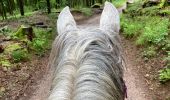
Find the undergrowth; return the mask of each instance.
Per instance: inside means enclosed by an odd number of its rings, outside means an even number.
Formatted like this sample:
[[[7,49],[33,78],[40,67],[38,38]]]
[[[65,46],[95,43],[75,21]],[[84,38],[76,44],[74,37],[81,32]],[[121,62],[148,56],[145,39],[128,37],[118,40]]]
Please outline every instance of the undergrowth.
[[[11,39],[9,43],[5,44],[4,49],[5,50],[1,53],[0,54],[0,64],[3,68],[10,69],[13,65],[13,64],[25,61],[25,62],[30,60],[33,55],[36,55],[41,56],[45,55],[46,51],[50,49],[53,38],[52,36],[53,30],[54,29],[48,28],[46,29],[33,27],[33,32],[35,36],[34,37],[32,40],[29,40],[29,38],[27,38],[26,34],[23,34],[23,31],[20,31],[20,27],[16,32],[10,33],[13,34],[9,36],[11,36]],[[18,32],[19,30],[20,32]],[[17,36],[16,34],[17,32]]]
[[[159,71],[159,81],[164,82],[170,80],[170,68],[166,66],[170,66],[170,53],[166,51],[170,51],[170,34],[169,36],[170,31],[169,29],[170,25],[169,20],[170,22],[169,16],[170,18],[169,11],[168,9],[167,11],[167,7],[160,9],[160,7],[158,6],[151,6],[143,8],[143,3],[144,2],[140,1],[133,4],[130,4],[129,7],[121,17],[121,21],[122,33],[126,38],[134,40],[136,45],[141,47],[144,48],[142,54],[142,56],[148,59],[153,58],[151,57],[159,56],[158,52],[160,51],[164,53],[164,55],[166,58],[166,65],[164,65],[168,68],[163,69]]]

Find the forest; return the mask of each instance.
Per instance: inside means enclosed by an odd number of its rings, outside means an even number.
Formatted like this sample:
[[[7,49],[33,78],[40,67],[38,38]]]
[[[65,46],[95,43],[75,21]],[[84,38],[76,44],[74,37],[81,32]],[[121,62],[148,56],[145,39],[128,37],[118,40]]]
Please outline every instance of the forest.
[[[104,5],[106,1],[110,2],[118,9],[120,18],[120,35],[123,52],[125,59],[127,65],[125,69],[125,84],[127,81],[127,91],[134,91],[129,93],[130,100],[136,100],[133,94],[136,90],[137,95],[136,95],[139,100],[170,100],[170,0],[4,0],[0,0],[0,100],[37,100],[38,94],[31,92],[36,90],[41,91],[40,93],[45,90],[38,89],[39,85],[43,87],[43,83],[40,83],[43,79],[49,73],[48,62],[53,41],[57,35],[56,22],[59,14],[65,6],[69,6],[72,14],[77,24],[77,25],[87,27],[91,25],[94,26],[99,22]]]

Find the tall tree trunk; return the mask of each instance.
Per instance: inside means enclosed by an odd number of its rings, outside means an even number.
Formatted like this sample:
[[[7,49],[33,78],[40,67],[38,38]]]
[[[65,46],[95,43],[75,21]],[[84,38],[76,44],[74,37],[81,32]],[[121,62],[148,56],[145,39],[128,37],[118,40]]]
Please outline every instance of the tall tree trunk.
[[[92,0],[92,4],[90,5],[94,5],[95,4],[95,0]]]
[[[20,11],[21,16],[24,16],[24,4],[23,0],[17,0],[17,1]]]
[[[50,0],[46,0],[47,4],[48,15],[50,12],[51,14],[51,9]]]
[[[0,10],[2,11],[2,15],[3,19],[7,19],[6,12],[6,8],[5,10],[4,4],[2,0],[0,0],[0,5],[1,3]]]
[[[15,5],[14,0],[7,0],[7,4],[8,8],[7,6],[8,11],[12,16],[13,14],[13,10],[15,9]]]
[[[100,1],[98,2],[102,4],[103,3],[102,0],[98,0]]]

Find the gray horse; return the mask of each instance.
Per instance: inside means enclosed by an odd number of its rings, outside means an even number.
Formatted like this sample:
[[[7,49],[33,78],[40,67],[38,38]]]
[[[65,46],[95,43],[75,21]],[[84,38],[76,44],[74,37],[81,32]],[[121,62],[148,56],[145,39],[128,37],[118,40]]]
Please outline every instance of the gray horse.
[[[120,22],[119,18],[119,14],[116,8],[110,3],[106,1],[104,9],[101,16],[100,23],[100,27],[96,29],[88,30],[81,30],[77,28],[76,23],[73,17],[70,12],[69,7],[64,8],[59,15],[57,23],[58,36],[56,38],[53,44],[52,53],[51,51],[49,66],[54,67],[53,81],[50,94],[47,100],[124,100],[126,93],[126,88],[123,79],[122,80],[123,74],[123,65],[124,61],[122,56],[119,36]]]

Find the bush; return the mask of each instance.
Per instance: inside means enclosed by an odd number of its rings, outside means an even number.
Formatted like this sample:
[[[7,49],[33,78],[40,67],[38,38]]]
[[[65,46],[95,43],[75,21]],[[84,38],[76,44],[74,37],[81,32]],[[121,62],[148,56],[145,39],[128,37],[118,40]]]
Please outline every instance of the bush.
[[[47,45],[47,41],[48,40],[44,39],[37,38],[33,40],[32,44],[31,44],[33,49],[38,53],[36,54],[40,54],[44,53],[45,49],[46,49],[48,44]]]
[[[165,60],[167,63],[167,67],[169,67],[170,69],[170,51],[166,52],[168,53],[167,58],[166,56]]]
[[[21,61],[25,61],[29,59],[28,54],[28,53],[27,49],[18,49],[20,50],[13,51],[11,55],[14,62],[16,63]]]
[[[44,54],[45,50],[46,50],[51,47],[51,40],[50,40],[52,37],[52,33],[51,35],[52,31],[51,29],[48,30],[47,28],[47,30],[39,28],[35,28],[34,31],[36,36],[37,37],[32,40],[34,41],[29,41],[28,44],[28,46],[30,49],[35,51],[37,55],[41,55],[40,56]]]
[[[165,68],[165,69],[159,71],[159,81],[163,83],[169,81],[170,79],[170,69],[169,68]]]
[[[137,38],[136,44],[139,45],[145,45],[149,43],[150,44],[157,44],[161,42],[165,39],[166,36],[168,36],[168,31],[169,19],[165,18],[155,17],[147,17],[149,18],[145,19],[146,23],[144,29],[142,30],[144,30],[142,34]]]
[[[153,46],[151,46],[147,48],[143,51],[143,54],[142,52],[143,57],[150,58],[155,56],[156,54],[156,48]]]
[[[143,26],[144,26],[141,22],[137,20],[133,20],[129,18],[124,18],[128,16],[122,16],[121,19],[121,26],[123,31],[123,35],[128,38],[131,38],[140,34],[141,33],[142,33]]]

